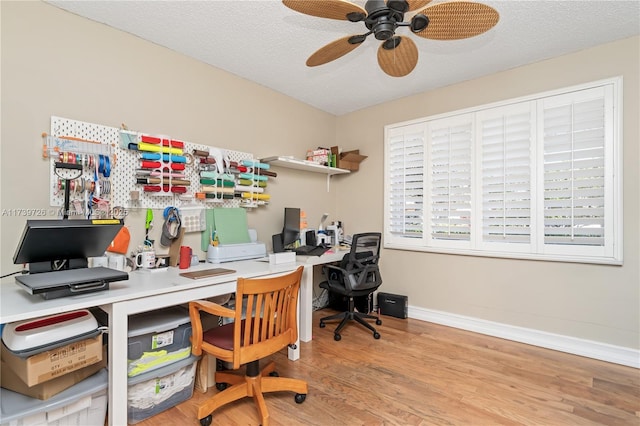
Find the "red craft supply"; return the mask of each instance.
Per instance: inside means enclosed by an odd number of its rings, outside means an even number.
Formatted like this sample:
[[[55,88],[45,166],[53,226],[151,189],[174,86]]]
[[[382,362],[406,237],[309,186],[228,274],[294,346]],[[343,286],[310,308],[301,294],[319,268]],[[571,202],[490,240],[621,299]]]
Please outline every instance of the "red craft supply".
[[[149,136],[147,135],[141,135],[141,141],[143,142],[155,144],[159,144],[161,142],[161,138]]]
[[[191,262],[192,250],[190,247],[186,246],[182,246],[180,247],[179,268],[181,269],[185,269],[189,268]]]
[[[175,186],[163,185],[162,188],[162,192],[184,193],[186,193],[188,189],[184,186]],[[157,190],[160,191],[160,189]]]
[[[183,148],[184,146],[184,142],[176,140],[171,140],[163,139],[162,142],[163,146],[169,146],[177,148]]]
[[[153,169],[160,168],[162,164],[158,161],[154,161],[142,160],[141,163],[141,168],[149,169]]]

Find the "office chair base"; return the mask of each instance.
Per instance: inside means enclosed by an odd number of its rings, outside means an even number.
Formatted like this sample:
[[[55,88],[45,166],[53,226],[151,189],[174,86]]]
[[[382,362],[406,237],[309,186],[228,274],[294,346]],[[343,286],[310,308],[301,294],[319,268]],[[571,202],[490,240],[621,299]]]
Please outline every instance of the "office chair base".
[[[372,331],[374,339],[378,339],[381,337],[375,328],[365,321],[365,319],[376,319],[376,325],[381,325],[382,321],[378,317],[353,311],[348,311],[326,317],[320,319],[320,328],[324,328],[326,326],[325,321],[341,319],[340,323],[334,331],[334,340],[338,341],[341,340],[340,330],[351,320],[354,320],[368,329]]]
[[[217,409],[229,403],[245,397],[253,397],[257,406],[262,426],[269,426],[269,416],[263,394],[268,392],[291,391],[295,392],[295,403],[301,403],[305,401],[308,389],[306,381],[296,379],[279,377],[275,369],[275,363],[271,362],[260,371],[256,360],[255,361],[247,364],[247,370],[245,375],[240,375],[225,371],[217,371],[215,374],[216,388],[225,389],[208,400],[198,408],[198,417],[202,426],[210,426],[212,419],[212,413]]]

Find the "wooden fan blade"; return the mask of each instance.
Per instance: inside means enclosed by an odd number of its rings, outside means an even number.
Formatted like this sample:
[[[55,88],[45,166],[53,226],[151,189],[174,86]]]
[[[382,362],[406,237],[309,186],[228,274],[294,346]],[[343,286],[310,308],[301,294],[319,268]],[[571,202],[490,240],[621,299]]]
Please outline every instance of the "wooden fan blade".
[[[409,5],[408,11],[412,11],[420,9],[424,7],[433,0],[407,0],[407,1]]]
[[[388,40],[382,43],[379,48],[377,54],[378,62],[382,70],[387,74],[394,77],[400,77],[408,75],[416,66],[418,58],[418,51],[416,45],[410,38],[402,36],[397,36],[393,38],[398,43],[396,47],[392,49],[384,48],[388,43],[392,43],[392,40]]]
[[[283,0],[283,4],[293,10],[301,13],[313,16],[341,20],[348,20],[347,14],[353,13],[362,14],[363,18],[367,16],[367,11],[358,5],[357,5],[345,0]]]
[[[306,62],[306,66],[312,67],[325,64],[341,57],[350,52],[362,44],[361,42],[354,44],[349,43],[349,39],[354,36],[346,36],[330,43],[321,48],[311,55]]]
[[[499,15],[497,11],[491,7],[483,4],[465,1],[452,1],[454,2],[441,3],[428,7],[418,12],[426,15],[429,19],[429,24],[425,29],[415,34],[428,39],[441,40],[454,40],[472,37],[483,33],[494,27],[497,23],[499,19]]]

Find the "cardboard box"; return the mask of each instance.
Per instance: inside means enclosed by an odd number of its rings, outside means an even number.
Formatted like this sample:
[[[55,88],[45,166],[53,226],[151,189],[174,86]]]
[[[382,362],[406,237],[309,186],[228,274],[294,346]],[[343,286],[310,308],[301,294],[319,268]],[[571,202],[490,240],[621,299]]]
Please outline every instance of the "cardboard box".
[[[3,362],[3,366],[10,368],[27,386],[33,386],[61,376],[99,362],[103,359],[102,340],[102,334],[95,337],[75,342],[64,346],[37,354],[27,358],[21,358],[14,354],[2,344],[0,358]]]
[[[33,386],[29,386],[21,380],[21,378],[3,361],[0,362],[0,371],[2,371],[0,378],[1,386],[5,388],[21,394],[42,400],[46,400],[54,396],[96,373],[107,366],[106,345],[103,349],[104,353],[102,361],[93,364]]]
[[[339,168],[352,171],[359,171],[359,165],[367,156],[359,154],[359,150],[345,151],[339,154],[339,148],[335,146],[331,148],[332,154],[336,155],[337,162],[335,167]]]

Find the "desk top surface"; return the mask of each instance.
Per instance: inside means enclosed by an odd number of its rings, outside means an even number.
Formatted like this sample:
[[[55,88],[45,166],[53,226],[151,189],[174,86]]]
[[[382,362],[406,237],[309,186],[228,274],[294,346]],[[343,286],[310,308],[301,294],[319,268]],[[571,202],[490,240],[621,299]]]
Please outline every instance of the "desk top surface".
[[[341,259],[346,251],[327,252],[322,256],[298,256],[296,263],[272,265],[267,261],[257,260],[250,260],[218,264],[204,263],[184,270],[174,267],[159,271],[138,270],[129,273],[129,279],[125,281],[111,282],[109,290],[98,292],[47,300],[37,295],[31,295],[15,283],[15,277],[7,277],[0,282],[0,323],[6,323],[81,309],[163,294],[236,281],[238,277],[251,278],[289,272],[300,266],[317,265],[336,261]],[[236,270],[236,273],[197,279],[183,278],[179,273],[209,269],[219,267]]]

